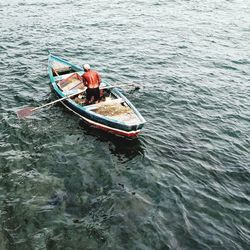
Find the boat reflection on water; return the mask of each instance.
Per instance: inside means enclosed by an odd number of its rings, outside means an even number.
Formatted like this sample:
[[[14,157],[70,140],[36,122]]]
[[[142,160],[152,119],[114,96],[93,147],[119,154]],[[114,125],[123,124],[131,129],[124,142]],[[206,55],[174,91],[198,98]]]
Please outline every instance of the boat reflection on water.
[[[111,153],[119,158],[122,157],[127,158],[125,159],[130,160],[137,156],[145,154],[144,153],[144,146],[142,138],[143,138],[143,134],[138,137],[132,138],[124,137],[120,136],[97,129],[86,124],[83,120],[79,120],[79,125],[81,129],[84,129],[85,134],[95,137],[95,139],[100,141],[101,142],[109,142],[109,146]]]

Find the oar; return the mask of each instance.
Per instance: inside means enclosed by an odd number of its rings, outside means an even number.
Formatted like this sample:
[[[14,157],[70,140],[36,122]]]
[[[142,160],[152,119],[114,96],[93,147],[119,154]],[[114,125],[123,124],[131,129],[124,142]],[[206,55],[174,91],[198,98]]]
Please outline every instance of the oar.
[[[115,88],[130,87],[134,87],[136,91],[137,90],[141,89],[140,88],[139,86],[124,84],[120,84],[122,85],[113,85],[101,86],[100,89],[106,89]]]
[[[86,90],[84,88],[84,90],[77,92],[74,93],[66,96],[64,97],[51,102],[38,107],[28,107],[18,110],[17,113],[18,118],[24,118],[30,115],[34,112],[39,110],[43,108],[56,103],[62,101],[66,99],[82,93]]]
[[[18,118],[24,118],[30,115],[34,112],[39,110],[43,108],[54,104],[58,102],[62,101],[66,99],[82,93],[85,92],[86,89],[83,90],[69,95],[68,95],[64,97],[51,102],[38,107],[28,107],[18,110],[17,113]],[[128,86],[125,84],[124,85],[120,85],[114,86],[110,85],[108,86],[104,86],[100,87],[100,89],[104,89],[117,88],[124,86]],[[139,87],[138,88],[139,90]]]

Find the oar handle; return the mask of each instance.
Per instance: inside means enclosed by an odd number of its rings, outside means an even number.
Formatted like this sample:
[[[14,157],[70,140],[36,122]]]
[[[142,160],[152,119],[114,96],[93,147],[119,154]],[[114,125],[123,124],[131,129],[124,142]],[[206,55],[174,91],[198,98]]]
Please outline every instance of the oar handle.
[[[138,86],[130,86],[127,84],[122,84],[120,85],[115,85],[117,86],[111,85],[105,86],[101,86],[100,89],[104,89],[117,88],[126,87],[130,87],[141,88]]]
[[[80,92],[74,93],[70,95],[64,97],[51,102],[35,108],[30,111],[35,111],[45,107],[53,104],[64,100],[66,99],[82,93],[86,90],[85,89],[81,91]]]
[[[101,86],[100,89],[104,89],[117,88],[125,86],[125,83],[124,85],[112,86],[114,85],[105,86]]]

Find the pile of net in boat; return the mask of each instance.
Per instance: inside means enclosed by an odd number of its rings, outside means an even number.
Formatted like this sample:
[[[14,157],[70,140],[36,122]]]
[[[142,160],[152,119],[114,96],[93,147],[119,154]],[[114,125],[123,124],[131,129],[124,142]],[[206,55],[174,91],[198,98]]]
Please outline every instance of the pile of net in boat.
[[[116,116],[131,113],[131,108],[127,106],[125,106],[121,104],[106,104],[108,105],[104,105],[95,110],[95,112],[101,115],[108,116]]]

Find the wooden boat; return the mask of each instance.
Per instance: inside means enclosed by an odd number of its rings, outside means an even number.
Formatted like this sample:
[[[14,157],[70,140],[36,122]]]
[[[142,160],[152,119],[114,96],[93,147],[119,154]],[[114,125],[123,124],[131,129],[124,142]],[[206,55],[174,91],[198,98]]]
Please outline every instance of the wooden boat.
[[[63,100],[62,104],[68,109],[85,121],[89,125],[102,130],[126,137],[135,137],[138,135],[146,121],[130,101],[120,92],[118,88],[114,87],[108,83],[102,81],[100,87],[102,94],[101,102],[85,105],[85,94],[78,94],[84,90],[84,84],[77,78],[75,73],[81,76],[84,73],[82,68],[67,61],[57,56],[50,54],[48,61],[48,72],[52,87],[59,99],[69,95],[72,97]]]

